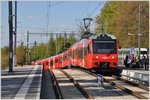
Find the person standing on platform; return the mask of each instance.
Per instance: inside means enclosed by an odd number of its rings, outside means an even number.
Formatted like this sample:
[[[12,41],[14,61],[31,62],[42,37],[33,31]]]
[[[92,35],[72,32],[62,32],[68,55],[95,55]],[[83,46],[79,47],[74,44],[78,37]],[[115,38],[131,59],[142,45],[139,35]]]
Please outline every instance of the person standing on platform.
[[[130,53],[126,52],[126,56],[124,62],[125,67],[129,67],[128,63],[129,59],[129,54]]]
[[[145,70],[149,70],[149,57],[147,55],[147,58],[145,60]]]

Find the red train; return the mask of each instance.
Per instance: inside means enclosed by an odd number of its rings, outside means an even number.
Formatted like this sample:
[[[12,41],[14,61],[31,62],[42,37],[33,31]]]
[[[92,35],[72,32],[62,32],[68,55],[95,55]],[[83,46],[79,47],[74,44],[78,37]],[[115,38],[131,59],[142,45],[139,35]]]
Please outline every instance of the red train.
[[[118,42],[114,35],[108,34],[99,34],[97,35],[93,35],[91,36],[87,39],[83,39],[73,45],[67,50],[65,52],[55,56],[53,56],[49,58],[39,61],[35,62],[39,64],[44,64],[44,69],[49,69],[62,68],[72,66],[77,66],[82,67],[86,69],[92,69],[98,71],[116,71],[118,67]]]

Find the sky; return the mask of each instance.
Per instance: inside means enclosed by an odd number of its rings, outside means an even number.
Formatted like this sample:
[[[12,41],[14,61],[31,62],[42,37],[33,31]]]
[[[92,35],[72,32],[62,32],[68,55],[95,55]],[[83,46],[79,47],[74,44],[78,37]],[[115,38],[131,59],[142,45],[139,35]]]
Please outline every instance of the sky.
[[[78,26],[79,22],[83,20],[83,18],[90,17],[94,19],[94,20],[91,25],[92,30],[93,29],[96,27],[95,20],[96,16],[98,16],[99,15],[102,8],[105,3],[104,1],[54,1],[18,1],[17,4],[17,44],[18,46],[21,42],[25,42],[23,43],[26,44],[26,35],[27,31],[34,33],[36,32],[41,33],[46,32],[47,30],[47,25],[48,27],[48,32],[61,32],[78,31]],[[8,46],[9,44],[9,37],[8,14],[8,1],[2,1],[1,4],[1,47]],[[49,37],[36,35],[30,35],[29,42],[32,43],[35,41],[36,41],[39,43],[43,42],[47,42]],[[14,1],[13,3],[13,8],[14,6]],[[13,10],[14,12],[14,7]]]

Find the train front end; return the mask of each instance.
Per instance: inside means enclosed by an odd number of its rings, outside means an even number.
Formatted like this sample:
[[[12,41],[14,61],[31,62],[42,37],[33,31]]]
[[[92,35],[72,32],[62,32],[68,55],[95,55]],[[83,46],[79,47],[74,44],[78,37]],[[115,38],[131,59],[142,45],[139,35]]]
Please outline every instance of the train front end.
[[[101,34],[92,39],[92,45],[91,43],[92,47],[93,55],[92,59],[93,61],[92,66],[93,68],[91,69],[95,69],[97,71],[110,72],[114,72],[118,71],[118,44],[116,39],[113,35],[109,34]]]

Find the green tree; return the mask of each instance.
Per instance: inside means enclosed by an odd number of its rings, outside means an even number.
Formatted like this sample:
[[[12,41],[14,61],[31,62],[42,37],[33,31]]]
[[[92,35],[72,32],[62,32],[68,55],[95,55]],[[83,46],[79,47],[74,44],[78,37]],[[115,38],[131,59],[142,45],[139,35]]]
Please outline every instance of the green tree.
[[[105,32],[106,29],[107,31],[107,33],[111,33],[115,35],[119,41],[122,47],[130,47],[132,46],[137,47],[138,43],[137,41],[138,41],[137,35],[135,36],[129,36],[128,33],[137,34],[138,34],[138,30],[139,12],[139,2],[135,1],[107,1],[103,9],[101,11],[100,15],[96,18],[97,26],[96,33]],[[149,8],[148,1],[143,1],[141,2],[142,8],[142,14],[141,12],[142,21],[141,26],[142,24],[141,30],[142,28],[141,46],[144,47],[148,47],[148,41],[149,29],[148,31],[149,23]],[[107,21],[107,25],[106,23]]]
[[[53,36],[53,34],[51,34],[48,44],[48,49],[46,55],[47,57],[52,56],[56,54],[56,45],[55,40]]]
[[[71,33],[69,36],[68,41],[69,39],[70,45],[73,45],[76,41],[77,43],[77,38],[76,40],[74,33]]]
[[[18,65],[22,65],[25,64],[26,57],[25,59],[26,55],[26,51],[25,46],[21,45],[17,47],[16,52],[17,63]]]
[[[64,37],[60,34],[59,33],[58,40],[58,53],[60,53],[64,51]]]
[[[36,46],[36,60],[43,59],[43,58],[46,58],[48,56],[46,55],[47,45],[43,43],[42,43]],[[34,55],[32,54],[32,55]],[[32,49],[33,50],[33,49]],[[34,52],[34,51],[33,51]]]
[[[3,68],[7,68],[9,65],[9,50],[8,46],[6,46],[2,48],[1,51],[1,67]]]

